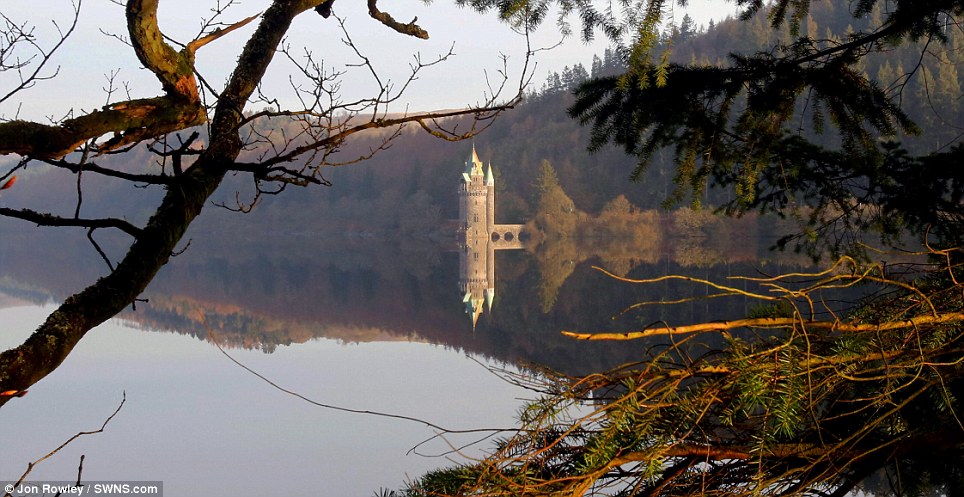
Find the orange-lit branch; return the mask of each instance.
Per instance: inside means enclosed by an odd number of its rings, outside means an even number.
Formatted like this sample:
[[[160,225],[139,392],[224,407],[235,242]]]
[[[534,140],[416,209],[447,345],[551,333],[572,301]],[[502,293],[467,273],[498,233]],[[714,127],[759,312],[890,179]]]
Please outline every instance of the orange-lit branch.
[[[686,334],[730,330],[740,328],[773,328],[798,326],[802,328],[815,328],[846,332],[880,331],[919,326],[964,321],[964,313],[946,313],[944,314],[918,316],[910,319],[890,321],[878,324],[870,323],[853,324],[840,321],[809,321],[796,318],[757,318],[703,323],[673,327],[656,327],[637,331],[609,333],[580,333],[569,331],[562,331],[562,335],[582,340],[629,340],[655,336]]]

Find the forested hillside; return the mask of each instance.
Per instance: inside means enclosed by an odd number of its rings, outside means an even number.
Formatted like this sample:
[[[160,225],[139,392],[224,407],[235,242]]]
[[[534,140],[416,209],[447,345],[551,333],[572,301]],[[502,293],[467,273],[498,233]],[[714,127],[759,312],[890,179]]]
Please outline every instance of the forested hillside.
[[[928,142],[921,144],[916,137],[896,136],[912,153],[919,148],[931,149],[948,146],[959,141],[964,130],[964,117],[959,97],[961,90],[962,49],[964,45],[964,33],[948,25],[944,31],[949,43],[904,43],[894,46],[886,39],[882,43],[890,49],[883,53],[874,53],[860,59],[857,66],[889,93],[921,128]],[[747,22],[726,21],[701,28],[681,26],[674,34],[678,42],[674,44],[673,59],[682,63],[727,65],[728,54],[720,51],[721,46],[735,52],[750,52],[770,46],[777,42],[789,42],[791,37],[786,23],[779,32],[772,29],[764,12]],[[850,13],[850,3],[830,0],[813,0],[810,5],[809,14],[801,23],[801,32],[822,46],[845,41],[856,31],[879,25],[884,14],[880,3],[856,24]]]
[[[672,154],[667,150],[664,161],[656,160],[639,182],[628,181],[636,160],[612,146],[591,154],[587,150],[590,131],[566,114],[573,101],[571,90],[584,79],[617,71],[622,63],[620,54],[607,50],[586,67],[578,63],[550,76],[515,109],[504,114],[471,142],[448,142],[431,137],[413,125],[371,159],[342,167],[330,167],[323,175],[333,184],[327,188],[288,188],[283,196],[264,195],[256,208],[242,220],[234,219],[238,214],[225,210],[209,213],[192,229],[317,232],[366,236],[373,233],[444,236],[457,212],[456,185],[473,143],[484,163],[491,163],[496,174],[498,223],[523,223],[538,216],[537,179],[544,160],[552,165],[563,189],[578,210],[596,216],[616,197],[623,195],[635,209],[658,209],[674,192]],[[931,149],[959,141],[964,125],[960,101],[955,97],[961,93],[960,58],[956,56],[964,46],[961,30],[947,30],[951,43],[922,46],[908,43],[894,48],[884,56],[874,55],[863,59],[863,70],[886,88],[926,133],[928,143],[917,144],[918,137],[897,136],[912,152],[917,145]],[[775,36],[785,36],[770,29],[764,12],[748,23],[732,20],[696,27],[688,17],[667,30],[662,43],[671,48],[673,60],[714,65],[728,64],[728,50],[752,50],[772,44]],[[815,1],[801,26],[814,40],[843,40],[856,28],[843,2]],[[29,196],[38,206],[63,202],[65,212],[73,212],[77,204],[75,178],[66,174],[60,187],[32,187],[29,176],[18,185],[17,194]],[[84,189],[82,212],[97,212],[100,205],[131,202],[130,217],[137,218],[142,192]],[[347,162],[368,154],[386,138],[382,131],[353,140],[332,159]],[[231,208],[251,201],[251,186],[237,181],[219,191],[220,201]],[[731,192],[707,191],[699,203],[711,208],[729,200]],[[125,169],[136,170],[155,166],[146,150]],[[277,120],[264,123],[265,128],[285,126]],[[905,76],[918,64],[924,66],[911,77]],[[866,20],[872,22],[882,14],[876,10]],[[938,56],[921,58],[923,49]]]
[[[481,159],[495,168],[499,222],[525,222],[538,217],[537,181],[543,160],[551,163],[563,189],[578,210],[597,216],[609,202],[622,194],[637,209],[654,209],[663,206],[674,190],[671,152],[664,153],[665,161],[656,161],[638,183],[627,181],[636,162],[614,147],[606,147],[596,153],[588,154],[589,131],[565,113],[572,101],[571,89],[586,78],[613,73],[622,65],[620,55],[608,50],[594,59],[588,69],[580,63],[552,75],[517,108],[500,117],[492,126],[473,140]],[[396,230],[421,234],[457,215],[455,186],[473,144],[466,142],[449,143],[435,139],[414,128],[407,131],[388,149],[367,162],[330,171],[331,189],[270,200],[264,208],[270,219],[289,218],[293,212],[319,213],[324,221],[339,229],[367,231]],[[960,100],[961,77],[958,71],[964,38],[960,30],[948,30],[949,44],[905,44],[893,47],[888,53],[865,58],[861,67],[895,98],[922,129],[928,143],[914,136],[881,137],[897,139],[910,150],[948,146],[959,140],[964,126]],[[663,43],[672,50],[672,60],[726,66],[730,50],[753,50],[773,44],[775,37],[791,38],[787,30],[774,34],[763,12],[747,24],[732,19],[706,26],[695,26],[687,16],[680,25],[667,29]],[[827,0],[815,1],[802,25],[815,40],[843,40],[856,29],[845,5]],[[710,209],[730,200],[730,191],[710,191],[699,202]],[[356,141],[345,152],[346,157],[364,154],[378,141],[374,138]],[[867,23],[877,22],[882,13],[874,10],[866,19]],[[829,133],[819,139],[833,141],[837,138]],[[924,49],[938,56],[921,58]],[[289,202],[301,206],[297,209],[288,209]],[[918,63],[923,67],[908,77]]]

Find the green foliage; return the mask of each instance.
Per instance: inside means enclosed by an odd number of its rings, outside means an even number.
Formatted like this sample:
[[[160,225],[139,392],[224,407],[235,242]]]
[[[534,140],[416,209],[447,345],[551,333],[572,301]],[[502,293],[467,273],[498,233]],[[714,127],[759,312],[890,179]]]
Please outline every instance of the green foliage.
[[[568,237],[574,232],[579,218],[583,215],[576,210],[574,202],[562,188],[555,170],[549,160],[543,160],[538,177],[535,184],[536,197],[534,202],[538,207],[536,218],[536,223],[540,230],[550,236],[560,238]]]
[[[793,104],[804,91],[830,118],[842,133],[843,146],[849,156],[859,160],[879,156],[873,132],[889,135],[914,129],[908,118],[875,84],[868,82],[844,65],[803,68],[770,56],[734,57],[732,66],[727,68],[669,66],[666,87],[641,89],[633,87],[622,90],[616,78],[599,78],[580,87],[570,113],[593,127],[590,148],[597,149],[610,141],[623,146],[625,151],[640,158],[640,166],[632,175],[638,180],[656,151],[668,146],[675,148],[678,164],[677,183],[691,191],[696,199],[708,179],[719,185],[734,185],[739,199],[733,206],[743,209],[757,206],[757,190],[761,175],[772,163],[790,155],[787,150],[789,145],[805,146],[810,142],[786,132],[783,126],[793,115]],[[744,111],[733,118],[730,114],[738,99],[745,99]],[[720,133],[730,119],[735,125],[726,133]],[[759,82],[760,74],[768,74],[768,79]]]
[[[414,496],[464,495],[480,477],[478,468],[470,466],[460,466],[458,467],[432,471],[422,476],[419,480],[405,495]]]
[[[615,196],[621,194],[642,209],[683,205],[718,208],[737,214],[753,209],[784,216],[780,234],[792,234],[780,246],[820,252],[828,246],[844,249],[865,238],[861,231],[887,232],[884,242],[893,243],[903,232],[919,233],[927,223],[946,233],[956,231],[949,225],[941,226],[948,214],[921,206],[918,197],[943,195],[947,206],[953,205],[953,145],[964,121],[958,100],[937,87],[951,88],[951,70],[964,40],[964,31],[947,29],[948,44],[927,43],[927,55],[921,59],[923,45],[886,42],[886,53],[869,53],[851,66],[858,76],[866,73],[889,99],[899,96],[900,109],[920,127],[923,135],[915,137],[903,132],[895,121],[894,133],[881,142],[871,126],[872,155],[843,151],[831,108],[802,91],[767,159],[755,153],[763,149],[742,147],[756,155],[725,157],[721,152],[741,145],[727,138],[744,106],[750,88],[738,88],[722,123],[731,127],[721,135],[710,121],[705,127],[689,126],[682,116],[704,111],[688,99],[685,84],[671,84],[646,105],[664,106],[653,116],[680,120],[679,146],[689,150],[677,160],[677,146],[671,134],[637,171],[637,184],[628,184],[624,177],[640,164],[640,157],[625,154],[604,139],[592,156],[584,149],[595,131],[568,118],[564,109],[574,104],[571,92],[588,73],[591,79],[619,78],[627,73],[627,52],[617,46],[596,57],[588,71],[575,63],[555,77],[556,82],[530,94],[519,108],[502,116],[478,140],[479,153],[496,168],[500,221],[519,223],[536,217],[534,181],[539,175],[542,159],[550,160],[568,197],[586,213],[597,213]],[[393,144],[393,151],[353,168],[338,168],[326,173],[335,186],[313,197],[296,190],[264,203],[256,219],[288,219],[311,230],[354,233],[364,231],[423,236],[425,220],[419,209],[396,208],[420,191],[428,195],[443,219],[455,218],[452,174],[459,175],[466,151],[460,146],[445,145],[408,132]],[[663,44],[672,41],[671,63],[680,67],[707,68],[707,74],[727,73],[730,51],[750,56],[759,51],[773,52],[774,60],[800,40],[791,38],[784,22],[778,31],[771,29],[765,10],[745,23],[730,20],[714,24],[712,29],[693,28],[698,34],[683,40],[681,35],[662,35],[653,65],[660,65]],[[847,40],[846,27],[851,24],[853,33],[869,32],[887,17],[879,1],[865,17],[853,18],[849,9],[833,8],[833,2],[814,1],[808,10],[821,39],[811,39],[814,49],[827,49]],[[909,159],[903,168],[912,172],[919,162],[945,163],[943,176],[891,173],[888,165],[891,143]],[[642,142],[649,132],[633,122],[634,112],[618,103],[612,106],[628,116],[612,122]],[[346,144],[345,157],[358,156],[377,144],[375,136]],[[883,207],[880,189],[865,190],[868,185],[908,185],[887,190],[895,202]],[[116,202],[114,193],[98,198],[85,194],[85,207]],[[228,188],[223,202],[232,203],[234,189]],[[314,215],[320,202],[326,215]],[[418,157],[414,160],[398,162],[397,157]],[[667,65],[668,84],[675,77]],[[902,209],[916,209],[909,218]],[[947,83],[938,84],[942,70]],[[926,159],[936,149],[942,154]],[[46,199],[56,195],[39,191]],[[866,105],[853,105],[855,113]],[[265,230],[275,224],[265,220]]]
[[[747,312],[747,318],[753,319],[756,318],[770,318],[785,317],[787,318],[795,316],[795,309],[789,300],[781,300],[776,303],[760,305],[752,308]]]
[[[611,334],[612,339],[669,335],[650,342],[636,364],[580,378],[559,376],[542,387],[545,392],[605,393],[605,399],[567,424],[537,416],[528,417],[525,431],[505,439],[489,457],[476,464],[481,475],[464,494],[589,495],[847,495],[876,470],[888,471],[900,494],[922,495],[929,484],[950,495],[964,488],[964,471],[946,462],[964,459],[959,403],[964,391],[962,304],[958,249],[931,250],[933,264],[913,266],[905,275],[885,265],[862,266],[849,257],[822,273],[743,280],[758,290],[706,283],[723,294],[759,299],[763,304],[745,321]],[[833,3],[804,0],[737,0],[750,27],[745,38],[757,44],[717,65],[654,64],[650,56],[659,46],[652,20],[664,1],[645,1],[627,7],[623,72],[595,77],[578,88],[570,113],[591,127],[589,147],[595,151],[613,143],[640,160],[632,178],[640,179],[667,148],[671,152],[677,189],[670,199],[700,203],[709,185],[721,186],[733,192],[724,207],[733,214],[755,209],[806,218],[806,232],[780,242],[853,251],[864,232],[874,230],[893,243],[902,233],[930,228],[930,237],[955,248],[961,243],[962,149],[943,140],[920,149],[908,137],[920,131],[918,109],[902,106],[889,90],[911,84],[914,77],[891,65],[896,82],[876,82],[866,74],[890,75],[888,70],[874,70],[870,64],[902,43],[954,43],[946,27],[964,13],[961,1],[857,0],[828,27],[825,41],[810,36],[822,31],[814,12]],[[959,78],[946,68],[943,76],[919,63],[919,95],[951,95],[960,88]],[[823,292],[867,283],[883,287],[851,309],[818,308],[834,300]],[[578,12],[594,12],[589,4],[575,7]],[[775,31],[761,31],[763,17]]]
[[[539,389],[548,395],[527,406],[521,431],[502,440],[490,456],[472,465],[471,472],[456,466],[444,481],[457,481],[459,486],[437,487],[456,491],[450,495],[749,495],[802,496],[817,493],[844,495],[879,468],[893,473],[904,491],[924,492],[929,486],[951,492],[964,482],[964,473],[937,462],[940,471],[921,471],[935,461],[932,450],[943,450],[943,460],[958,460],[964,453],[964,440],[959,427],[960,396],[964,393],[964,371],[960,366],[961,316],[951,325],[921,322],[880,329],[874,327],[837,329],[805,321],[786,304],[789,300],[758,309],[759,326],[725,335],[725,346],[711,345],[700,336],[674,337],[675,345],[652,346],[639,362],[604,373],[575,378],[551,375]],[[809,302],[822,302],[836,287],[870,280],[891,288],[878,298],[866,300],[852,315],[878,319],[897,309],[904,319],[959,311],[960,301],[941,305],[944,292],[961,290],[960,284],[950,282],[948,268],[936,264],[912,287],[882,275],[878,266],[862,267],[849,262],[851,269],[759,280],[760,291],[748,290],[750,296],[768,301],[768,294],[779,293]],[[939,328],[953,337],[930,348],[919,344]],[[796,315],[793,325],[767,326],[766,319]],[[582,408],[572,403],[579,398],[595,398],[593,405]],[[863,323],[861,318],[837,323],[842,327]]]
[[[714,66],[667,64],[639,66],[634,51],[623,74],[592,79],[580,87],[569,113],[592,128],[589,146],[594,151],[611,142],[639,159],[631,178],[640,179],[663,148],[674,150],[676,191],[668,198],[671,205],[688,198],[697,205],[709,185],[733,190],[733,195],[724,209],[737,214],[752,209],[783,212],[803,201],[815,214],[807,220],[817,237],[796,236],[789,240],[816,253],[824,249],[852,250],[855,234],[867,229],[881,232],[889,243],[898,233],[920,233],[923,226],[947,220],[924,215],[910,204],[921,197],[874,189],[887,175],[896,150],[877,138],[918,134],[921,130],[912,119],[930,121],[935,113],[953,119],[961,87],[954,63],[960,56],[944,50],[920,63],[913,46],[908,52],[923,78],[916,86],[931,89],[919,100],[895,99],[892,90],[904,87],[912,74],[897,73],[889,62],[890,50],[902,40],[936,39],[951,42],[939,20],[962,14],[959,2],[895,2],[893,9],[884,13],[878,1],[859,2],[852,14],[862,29],[850,33],[846,42],[826,42],[798,34],[802,22],[808,22],[807,34],[819,30],[809,1],[781,1],[764,10],[762,2],[739,2],[747,8],[745,19],[752,24],[765,11],[773,27],[788,27],[779,44],[730,55],[728,63]],[[931,150],[906,160],[949,167],[958,162],[951,152]],[[947,181],[947,175],[901,177],[912,188],[936,190]],[[920,113],[928,98],[940,98],[951,107]],[[866,64],[883,60],[874,80],[865,75]],[[884,205],[874,212],[846,207],[853,204]],[[938,199],[953,202],[956,191],[937,192]],[[832,11],[832,3],[817,2],[820,12]],[[653,50],[645,43],[635,43],[632,50]],[[926,122],[929,133],[944,133]],[[665,80],[665,86],[648,84],[655,79]],[[878,24],[868,24],[864,19],[880,19]],[[887,49],[887,58],[875,54]],[[737,40],[725,40],[731,47]]]
[[[539,170],[539,174],[535,184],[535,189],[539,195],[546,195],[554,192],[562,188],[555,170],[549,160],[543,159]],[[538,204],[539,199],[536,199]]]

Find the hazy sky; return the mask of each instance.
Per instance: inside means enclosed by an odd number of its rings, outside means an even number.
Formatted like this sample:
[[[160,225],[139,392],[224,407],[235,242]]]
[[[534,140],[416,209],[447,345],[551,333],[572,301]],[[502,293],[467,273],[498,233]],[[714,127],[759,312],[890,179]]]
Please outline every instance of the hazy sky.
[[[508,96],[517,88],[526,50],[525,39],[497,20],[493,14],[481,15],[471,10],[461,9],[444,0],[436,0],[428,5],[419,0],[382,1],[380,7],[404,23],[417,16],[419,24],[431,34],[427,41],[396,34],[368,17],[364,1],[340,0],[333,6],[336,14],[345,19],[346,27],[358,49],[371,60],[381,80],[394,82],[396,91],[418,53],[425,62],[452,49],[455,55],[444,63],[425,70],[390,111],[461,107],[483,101],[489,92],[488,85],[497,83],[502,66],[501,54],[508,56]],[[123,8],[107,0],[83,0],[80,23],[76,33],[56,56],[46,74],[59,67],[58,78],[43,82],[0,105],[0,115],[8,119],[16,115],[28,119],[60,118],[71,109],[77,114],[106,104],[107,74],[116,71],[114,102],[125,99],[127,88],[133,98],[159,95],[161,85],[140,65],[129,47],[101,32],[125,34]],[[333,71],[346,71],[340,90],[344,101],[371,95],[375,83],[369,72],[349,65],[359,61],[343,43],[344,36],[334,18],[325,19],[311,12],[297,18],[288,40],[296,57],[303,58],[306,50]],[[52,19],[65,28],[71,20],[70,0],[45,0],[41,3],[22,0],[0,0],[0,11],[16,22],[34,24],[41,45],[48,46],[54,42]],[[202,18],[209,17],[216,0],[161,0],[160,27],[165,34],[184,44],[198,34]],[[221,88],[243,43],[254,29],[254,23],[203,48],[197,54],[197,69],[216,88]],[[603,39],[588,47],[575,35],[553,50],[541,52],[535,57],[534,87],[540,87],[549,71],[561,71],[564,66],[579,62],[588,67],[593,54],[600,54],[608,45]],[[291,74],[296,74],[295,66],[280,56],[275,59],[264,82],[265,92],[284,103],[294,103]],[[678,22],[687,12],[700,24],[734,14],[736,6],[724,0],[691,0],[686,10],[675,7],[671,16]],[[239,2],[221,18],[231,23],[261,11],[268,2],[249,0]],[[549,47],[562,40],[553,22],[548,22],[532,38],[533,47]],[[0,90],[5,94],[17,81],[16,73],[0,73]]]

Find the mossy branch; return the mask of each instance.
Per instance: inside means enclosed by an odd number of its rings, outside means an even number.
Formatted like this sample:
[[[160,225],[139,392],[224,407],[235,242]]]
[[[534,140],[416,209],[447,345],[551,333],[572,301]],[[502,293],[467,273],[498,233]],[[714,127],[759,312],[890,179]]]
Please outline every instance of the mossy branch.
[[[377,8],[377,0],[368,0],[369,15],[386,26],[400,33],[422,39],[429,39],[429,33],[418,25],[416,23],[417,17],[413,19],[410,23],[401,23],[397,21],[389,14],[381,11]]]

